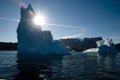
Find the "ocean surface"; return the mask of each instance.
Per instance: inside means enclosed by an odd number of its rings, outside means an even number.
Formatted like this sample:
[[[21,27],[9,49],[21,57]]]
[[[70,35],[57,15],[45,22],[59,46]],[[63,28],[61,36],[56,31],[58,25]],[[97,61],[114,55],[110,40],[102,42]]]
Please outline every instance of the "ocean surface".
[[[0,80],[120,80],[120,52],[116,57],[114,63],[112,66],[113,69],[109,71],[104,70],[103,68],[98,66],[99,65],[97,62],[97,53],[95,52],[89,52],[85,54],[85,53],[76,52],[69,55],[37,55],[39,54],[31,55],[27,54],[23,55],[17,55],[17,51],[0,51]],[[109,64],[105,64],[108,66],[109,68]]]

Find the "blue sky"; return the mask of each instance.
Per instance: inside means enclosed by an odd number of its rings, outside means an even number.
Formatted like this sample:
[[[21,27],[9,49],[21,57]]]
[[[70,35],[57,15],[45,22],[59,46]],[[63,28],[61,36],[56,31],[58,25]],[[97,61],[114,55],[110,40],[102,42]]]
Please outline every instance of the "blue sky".
[[[76,37],[80,38],[89,37],[95,37],[100,36],[104,38],[110,37],[111,39],[112,37],[115,43],[120,42],[120,19],[120,1],[118,0],[0,0],[0,41],[16,42],[17,40],[16,27],[17,29],[18,23],[17,21],[1,19],[2,18],[15,19],[19,20],[20,18],[20,7],[18,4],[19,1],[21,1],[25,3],[27,6],[30,2],[36,13],[39,12],[45,15],[47,19],[47,23],[53,24],[57,24],[55,25],[45,25],[44,24],[43,29],[47,30],[51,30],[53,34],[54,39],[64,38],[69,37]],[[57,26],[59,25],[65,25],[63,26]]]

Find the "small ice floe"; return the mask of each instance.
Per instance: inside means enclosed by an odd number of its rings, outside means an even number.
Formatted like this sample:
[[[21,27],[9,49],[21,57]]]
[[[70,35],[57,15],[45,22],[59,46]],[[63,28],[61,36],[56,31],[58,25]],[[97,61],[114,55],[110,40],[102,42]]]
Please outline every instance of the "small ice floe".
[[[89,56],[96,56],[97,58],[98,53],[97,55],[98,48],[91,48],[86,50],[82,53],[84,53]]]
[[[85,52],[97,52],[98,50],[98,48],[91,48],[84,51]]]

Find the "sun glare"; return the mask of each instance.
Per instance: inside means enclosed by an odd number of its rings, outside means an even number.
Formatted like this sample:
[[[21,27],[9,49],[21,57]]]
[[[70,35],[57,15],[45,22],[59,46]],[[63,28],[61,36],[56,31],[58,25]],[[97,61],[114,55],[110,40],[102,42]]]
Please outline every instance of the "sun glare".
[[[37,14],[34,18],[34,23],[37,25],[43,25],[45,22],[45,17],[43,15]]]

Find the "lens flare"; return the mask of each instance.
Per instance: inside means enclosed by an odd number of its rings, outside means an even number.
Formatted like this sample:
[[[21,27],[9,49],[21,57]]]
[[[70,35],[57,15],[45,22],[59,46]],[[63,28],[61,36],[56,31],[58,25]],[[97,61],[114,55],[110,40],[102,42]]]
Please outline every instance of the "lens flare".
[[[45,17],[43,15],[37,14],[34,18],[34,20],[33,20],[36,25],[41,25],[45,24]]]

